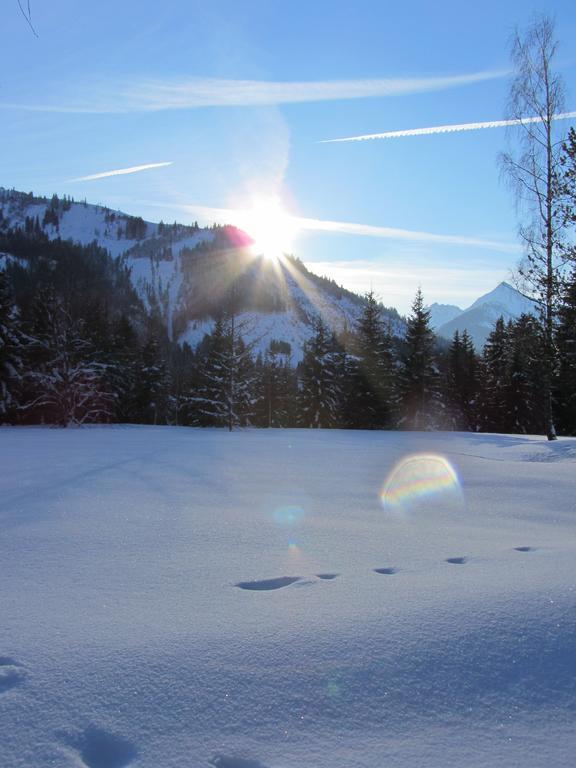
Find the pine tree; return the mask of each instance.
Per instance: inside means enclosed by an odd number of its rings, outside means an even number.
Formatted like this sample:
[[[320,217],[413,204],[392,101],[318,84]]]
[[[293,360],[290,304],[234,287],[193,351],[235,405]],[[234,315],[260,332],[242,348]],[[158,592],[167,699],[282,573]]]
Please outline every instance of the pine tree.
[[[574,270],[571,279],[567,281],[559,314],[559,323],[557,331],[557,342],[559,353],[559,372],[557,384],[557,397],[559,426],[563,434],[576,435],[576,270]]]
[[[446,401],[449,412],[448,417],[451,423],[452,428],[460,430],[475,431],[479,428],[478,416],[480,383],[478,377],[478,364],[472,340],[465,329],[461,336],[456,330],[448,354],[448,364]]]
[[[114,397],[114,407],[115,421],[122,423],[132,423],[138,421],[137,405],[136,398],[140,375],[140,364],[142,353],[138,337],[126,313],[122,313],[117,319],[112,322],[110,332],[110,362],[106,372],[106,377],[110,391]]]
[[[485,374],[484,385],[482,415],[482,430],[487,431],[502,432],[506,431],[506,405],[505,401],[508,382],[508,361],[509,345],[508,330],[502,316],[500,317],[488,337],[483,352],[484,374]]]
[[[256,362],[257,411],[256,422],[259,426],[268,427],[287,427],[293,424],[294,418],[295,403],[297,395],[296,377],[290,365],[290,345],[272,340],[262,360],[261,356]]]
[[[194,354],[188,343],[182,345],[176,344],[171,345],[169,364],[171,385],[169,399],[170,424],[190,426],[193,422],[190,406],[190,396],[194,386]]]
[[[366,302],[351,345],[350,355],[346,361],[347,375],[346,390],[347,394],[346,401],[347,420],[349,425],[361,429],[385,429],[395,427],[397,406],[396,383],[396,373],[393,355],[391,329],[384,327],[382,320],[382,311],[372,292],[366,295]]]
[[[430,325],[430,312],[425,307],[421,290],[418,289],[407,324],[405,343],[405,352],[403,356],[401,374],[401,394],[402,424],[410,429],[419,430],[433,429],[439,422],[441,405],[439,393],[439,376],[434,353],[435,337]]]
[[[506,413],[507,431],[515,433],[532,434],[541,432],[544,426],[544,413],[542,405],[542,379],[545,363],[544,355],[545,343],[542,328],[534,316],[525,314],[509,325],[509,339],[510,345],[508,378],[506,390]]]
[[[564,226],[567,232],[573,230],[576,226],[576,128],[570,127],[566,141],[563,144],[560,159],[561,170],[560,175],[560,192],[562,196],[561,211]],[[576,260],[576,245],[573,239],[565,239],[558,244],[562,249],[565,261],[573,265]],[[571,280],[568,275],[564,285],[570,284]],[[574,276],[573,272],[572,281]]]
[[[152,424],[166,424],[168,416],[168,410],[169,380],[166,362],[160,345],[159,332],[154,323],[150,324],[146,342],[142,348],[134,396],[135,408],[139,423]]]
[[[27,348],[26,363],[27,398],[22,406],[35,420],[62,426],[108,420],[112,410],[112,399],[104,384],[105,366],[96,360],[96,351],[88,339],[84,323],[74,320],[61,301],[50,292],[45,292],[37,300],[31,341]]]
[[[22,349],[24,345],[24,339],[16,306],[9,291],[5,272],[0,269],[0,423],[7,422],[13,422],[16,418],[20,385],[23,371],[22,360]]]
[[[190,405],[195,408],[197,423],[201,426],[225,426],[227,414],[227,384],[225,360],[227,355],[224,321],[220,318],[216,321],[213,331],[204,341],[203,345],[204,351],[199,361],[199,382],[197,390],[190,394]]]
[[[304,355],[299,371],[298,421],[303,427],[322,428],[337,426],[340,401],[340,383],[336,377],[335,356],[335,339],[321,318],[317,316],[314,326],[314,336],[304,344]]]
[[[230,432],[234,427],[250,425],[256,409],[255,369],[251,354],[253,345],[247,345],[242,338],[235,313],[232,313],[216,321],[214,329],[204,344],[206,351],[200,362],[199,382],[197,390],[191,395],[190,404],[195,407],[197,421],[200,426],[226,426]]]

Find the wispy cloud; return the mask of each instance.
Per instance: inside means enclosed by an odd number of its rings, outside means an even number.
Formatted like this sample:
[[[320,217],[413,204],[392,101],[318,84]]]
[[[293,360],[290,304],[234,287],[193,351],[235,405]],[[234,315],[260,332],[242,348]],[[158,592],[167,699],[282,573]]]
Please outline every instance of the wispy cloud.
[[[319,232],[343,234],[387,239],[398,241],[451,245],[483,249],[502,253],[519,254],[522,250],[521,246],[516,244],[463,235],[442,234],[365,224],[298,217],[292,217],[296,229],[312,232]],[[240,226],[242,221],[246,220],[247,211],[235,209],[209,207],[189,204],[177,206],[193,215],[211,222],[226,223]]]
[[[75,178],[67,180],[70,182],[78,182],[89,181],[116,176],[136,173],[147,170],[157,168],[169,166],[173,164],[173,160],[168,162],[153,163],[125,168],[112,170]]]
[[[342,138],[324,140],[318,143],[330,143],[363,141],[377,139],[385,139],[448,133],[477,130],[481,129],[506,127],[543,122],[543,118],[539,117],[526,117],[528,118],[495,121],[491,121],[449,125],[391,131],[373,134],[368,134]],[[567,112],[553,115],[552,120],[563,120],[576,118],[576,112]]]
[[[517,253],[521,251],[520,245],[461,235],[440,234],[427,232],[363,224],[302,218],[295,218],[301,229],[312,231],[330,232],[405,241],[433,243],[480,248],[500,252]]]
[[[73,113],[121,113],[187,109],[205,107],[263,106],[283,104],[381,97],[443,90],[499,78],[507,75],[506,71],[499,70],[439,77],[397,78],[323,81],[301,81],[289,82],[195,78],[171,80],[154,80],[99,84],[84,89],[81,101],[75,98],[68,101],[62,98],[53,104],[0,103],[0,108],[37,111]]]

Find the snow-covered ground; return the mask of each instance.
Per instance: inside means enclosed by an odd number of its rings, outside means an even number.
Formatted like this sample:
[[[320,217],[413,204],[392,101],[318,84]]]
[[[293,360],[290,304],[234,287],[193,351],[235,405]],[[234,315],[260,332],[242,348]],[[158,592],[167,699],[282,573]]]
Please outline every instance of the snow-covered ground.
[[[0,429],[0,765],[4,767],[147,768],[441,768],[574,766],[576,741],[576,441],[487,435],[319,431],[217,431],[156,427],[99,427],[74,430]]]

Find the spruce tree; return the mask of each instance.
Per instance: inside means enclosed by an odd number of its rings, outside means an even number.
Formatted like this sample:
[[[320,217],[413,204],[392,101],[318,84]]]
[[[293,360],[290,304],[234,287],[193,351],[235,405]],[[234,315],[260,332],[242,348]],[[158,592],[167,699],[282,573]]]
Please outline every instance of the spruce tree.
[[[559,323],[557,331],[557,342],[559,353],[559,371],[557,385],[557,402],[559,426],[563,434],[576,435],[576,269],[566,284],[559,314]]]
[[[483,351],[484,379],[482,417],[482,429],[485,431],[504,432],[506,428],[506,405],[505,401],[508,382],[509,346],[508,330],[503,317],[499,317],[488,337]]]
[[[304,355],[299,370],[298,422],[304,427],[321,428],[333,427],[337,425],[340,400],[340,383],[337,378],[335,363],[335,340],[321,318],[317,317],[314,326],[314,336],[304,344]]]
[[[22,355],[24,340],[18,313],[9,289],[5,272],[0,269],[0,423],[15,421],[18,406],[19,390],[23,372]]]
[[[449,412],[448,417],[452,427],[459,430],[476,431],[479,427],[479,401],[478,401],[480,386],[478,375],[478,364],[472,340],[465,329],[461,335],[456,330],[448,354],[446,405]]]
[[[508,378],[506,390],[506,431],[515,433],[530,434],[540,433],[544,429],[545,421],[543,405],[542,378],[544,374],[545,358],[545,341],[540,324],[532,315],[523,314],[509,326],[509,339],[510,345]]]
[[[38,297],[35,309],[35,321],[32,327],[32,339],[27,348],[26,363],[27,399],[21,407],[32,416],[34,422],[40,421],[65,427],[69,425],[108,420],[112,411],[112,399],[104,384],[105,366],[98,362],[95,348],[91,343],[84,323],[74,319],[57,296],[48,291]]]
[[[170,375],[169,411],[171,424],[180,425],[191,425],[193,421],[189,406],[191,393],[194,387],[193,369],[195,364],[193,352],[188,343],[182,345],[172,344],[170,351],[169,365]]]
[[[346,405],[347,418],[349,426],[362,429],[387,429],[395,426],[397,409],[396,374],[393,355],[391,330],[383,325],[381,307],[376,300],[373,292],[369,292],[351,344],[350,355],[347,360]]]
[[[269,345],[264,356],[257,361],[257,383],[258,391],[257,422],[259,426],[268,427],[286,427],[292,425],[294,417],[294,410],[297,393],[295,376],[290,364],[290,345],[272,340]]]
[[[439,393],[439,375],[435,357],[435,337],[430,325],[430,312],[425,307],[421,290],[418,289],[407,324],[405,343],[405,350],[402,361],[401,376],[401,395],[402,425],[412,430],[426,430],[435,428],[441,420],[441,403]]]
[[[199,359],[199,378],[197,390],[190,393],[190,407],[194,407],[196,423],[200,426],[225,426],[228,411],[227,404],[227,378],[226,371],[227,343],[223,319],[218,318],[210,335],[205,338],[202,345],[203,350]]]
[[[137,398],[137,391],[140,381],[140,372],[142,351],[138,337],[126,313],[121,313],[119,317],[112,322],[110,332],[111,359],[106,374],[109,388],[114,398],[114,405],[115,421],[122,423],[129,423],[138,422],[139,418]]]
[[[152,424],[166,424],[168,419],[169,393],[169,380],[167,366],[160,344],[160,335],[158,329],[151,324],[146,342],[142,348],[134,396],[135,408],[139,423]]]
[[[253,345],[247,345],[242,338],[235,313],[217,319],[213,332],[204,342],[205,353],[200,359],[199,382],[196,391],[190,395],[190,405],[195,408],[197,423],[201,426],[226,426],[230,432],[236,426],[245,426],[251,423],[256,409],[255,369],[251,354]]]

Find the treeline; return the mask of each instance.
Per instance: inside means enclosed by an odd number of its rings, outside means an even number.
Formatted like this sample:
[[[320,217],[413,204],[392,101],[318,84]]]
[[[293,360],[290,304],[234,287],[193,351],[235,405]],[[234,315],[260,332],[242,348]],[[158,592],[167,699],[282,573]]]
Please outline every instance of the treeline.
[[[0,274],[0,423],[65,425],[96,422],[226,426],[388,429],[440,429],[532,433],[542,432],[542,328],[536,318],[526,315],[511,323],[497,322],[481,355],[477,354],[467,333],[456,333],[450,345],[436,340],[420,291],[416,296],[403,339],[396,338],[374,295],[368,294],[357,326],[338,336],[318,317],[299,366],[292,367],[290,345],[277,340],[259,354],[248,340],[251,330],[242,325],[232,293],[222,315],[196,349],[170,342],[157,307],[145,308],[132,287],[127,269],[95,245],[86,247],[24,235],[18,230],[0,238],[1,269]],[[561,432],[576,435],[576,274],[566,288],[556,332],[560,364],[555,373],[555,414]]]

